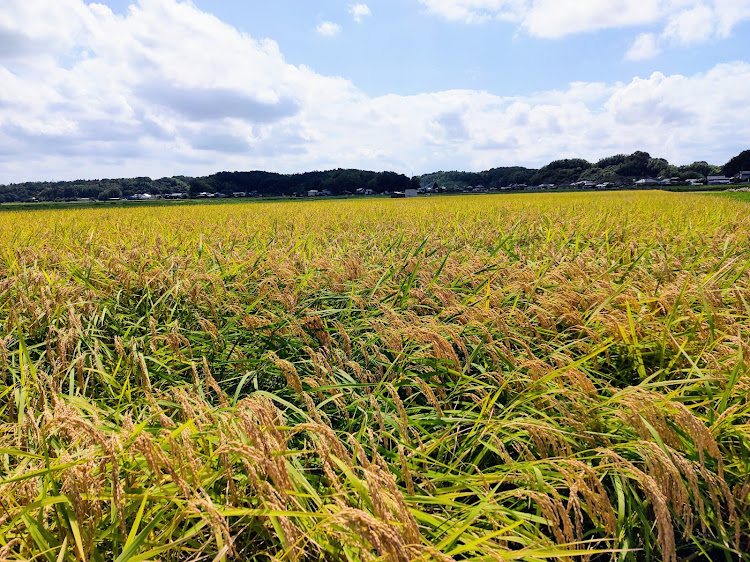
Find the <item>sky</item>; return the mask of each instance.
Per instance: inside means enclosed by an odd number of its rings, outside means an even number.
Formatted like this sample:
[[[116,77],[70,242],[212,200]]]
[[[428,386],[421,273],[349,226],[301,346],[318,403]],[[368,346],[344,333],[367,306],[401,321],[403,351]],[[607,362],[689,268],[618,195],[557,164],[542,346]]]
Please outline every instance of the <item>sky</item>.
[[[28,181],[88,179],[141,176],[206,175],[220,171],[263,170],[286,173],[349,167],[414,175],[441,170],[478,170],[515,165],[538,167],[559,158],[584,158],[593,162],[605,156],[642,150],[680,165],[702,160],[721,165],[750,145],[750,0],[263,0],[1,0],[0,5],[0,184]]]

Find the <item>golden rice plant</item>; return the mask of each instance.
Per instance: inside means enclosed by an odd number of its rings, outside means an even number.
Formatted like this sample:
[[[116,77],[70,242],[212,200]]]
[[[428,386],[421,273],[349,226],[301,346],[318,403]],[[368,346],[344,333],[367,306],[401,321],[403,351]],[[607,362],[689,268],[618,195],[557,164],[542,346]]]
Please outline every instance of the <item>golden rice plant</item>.
[[[747,560],[750,542],[750,216],[742,201],[688,194],[624,192],[311,202],[286,202],[0,213],[0,559],[5,560],[607,560]]]

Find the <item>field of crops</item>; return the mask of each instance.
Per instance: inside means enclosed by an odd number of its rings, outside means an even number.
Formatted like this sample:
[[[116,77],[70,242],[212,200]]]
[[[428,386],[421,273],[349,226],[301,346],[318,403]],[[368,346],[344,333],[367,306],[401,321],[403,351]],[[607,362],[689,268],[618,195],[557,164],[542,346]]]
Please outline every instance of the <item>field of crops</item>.
[[[736,199],[741,201],[750,202],[750,192],[724,192],[720,194],[721,196]]]
[[[0,560],[389,560],[748,560],[750,534],[750,205],[707,195],[623,192],[240,204],[0,213]]]

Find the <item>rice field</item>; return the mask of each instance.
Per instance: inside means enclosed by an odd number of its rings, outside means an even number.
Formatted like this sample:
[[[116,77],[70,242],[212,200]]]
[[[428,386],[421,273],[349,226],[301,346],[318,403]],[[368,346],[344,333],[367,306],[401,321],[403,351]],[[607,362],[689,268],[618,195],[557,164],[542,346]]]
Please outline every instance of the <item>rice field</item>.
[[[408,561],[511,560],[749,560],[750,545],[750,207],[741,201],[701,195],[654,192],[622,192],[124,208],[0,213],[0,560],[258,560]]]

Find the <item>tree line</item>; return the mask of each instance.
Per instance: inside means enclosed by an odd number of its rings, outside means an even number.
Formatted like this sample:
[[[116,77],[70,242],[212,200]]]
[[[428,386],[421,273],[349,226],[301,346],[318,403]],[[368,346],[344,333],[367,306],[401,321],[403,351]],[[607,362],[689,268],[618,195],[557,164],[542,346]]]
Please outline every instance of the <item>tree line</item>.
[[[375,194],[405,190],[411,187],[418,187],[418,180],[393,172],[376,172],[348,169],[327,170],[295,174],[281,174],[261,171],[239,172],[222,172],[202,177],[173,176],[154,180],[148,177],[47,182],[28,182],[0,186],[0,202],[55,201],[67,201],[79,199],[94,199],[103,201],[131,197],[142,194],[149,194],[153,196],[167,196],[173,194],[184,194],[190,197],[198,197],[204,194],[228,196],[239,194],[247,196],[305,196],[312,190],[336,196],[355,194],[358,190]]]
[[[354,194],[359,190],[380,194],[388,192],[403,191],[411,187],[417,187],[416,182],[404,175],[389,171],[376,172],[353,169],[338,169],[327,171],[318,171],[295,174],[280,174],[260,171],[244,172],[222,172],[209,176],[190,180],[188,191],[191,197],[203,193],[219,193],[230,196],[236,192],[266,196],[303,196],[312,191],[338,196]]]
[[[639,178],[676,177],[683,181],[691,179],[704,179],[707,175],[723,174],[730,177],[744,170],[750,170],[750,149],[730,159],[724,166],[715,166],[702,161],[682,166],[673,166],[665,159],[651,157],[647,152],[637,151],[629,155],[621,154],[604,158],[593,164],[583,159],[568,159],[556,160],[538,169],[515,166],[495,168],[480,172],[442,171],[411,178],[395,172],[376,172],[353,169],[341,169],[293,174],[282,174],[260,171],[238,172],[222,172],[202,177],[174,176],[154,180],[144,177],[46,182],[30,182],[0,185],[0,202],[49,201],[66,201],[78,199],[110,200],[144,194],[155,196],[179,193],[192,197],[208,194],[231,196],[238,194],[253,196],[303,196],[312,190],[336,196],[361,193],[379,194],[435,185],[450,187],[483,186],[491,190],[514,185],[570,184],[582,181],[607,182],[617,185],[628,185]]]
[[[733,158],[723,166],[716,166],[703,161],[698,161],[688,165],[678,166],[671,165],[666,159],[653,157],[647,152],[637,151],[629,155],[620,154],[604,158],[595,163],[582,159],[563,159],[554,161],[539,169],[519,167],[501,167],[479,172],[444,171],[423,175],[420,179],[423,186],[435,185],[450,187],[481,186],[491,189],[498,189],[514,185],[539,185],[546,184],[563,185],[586,181],[626,186],[641,178],[677,178],[682,181],[693,179],[704,179],[709,175],[717,175],[721,174],[731,177],[743,170],[750,170],[750,150],[746,150]]]

